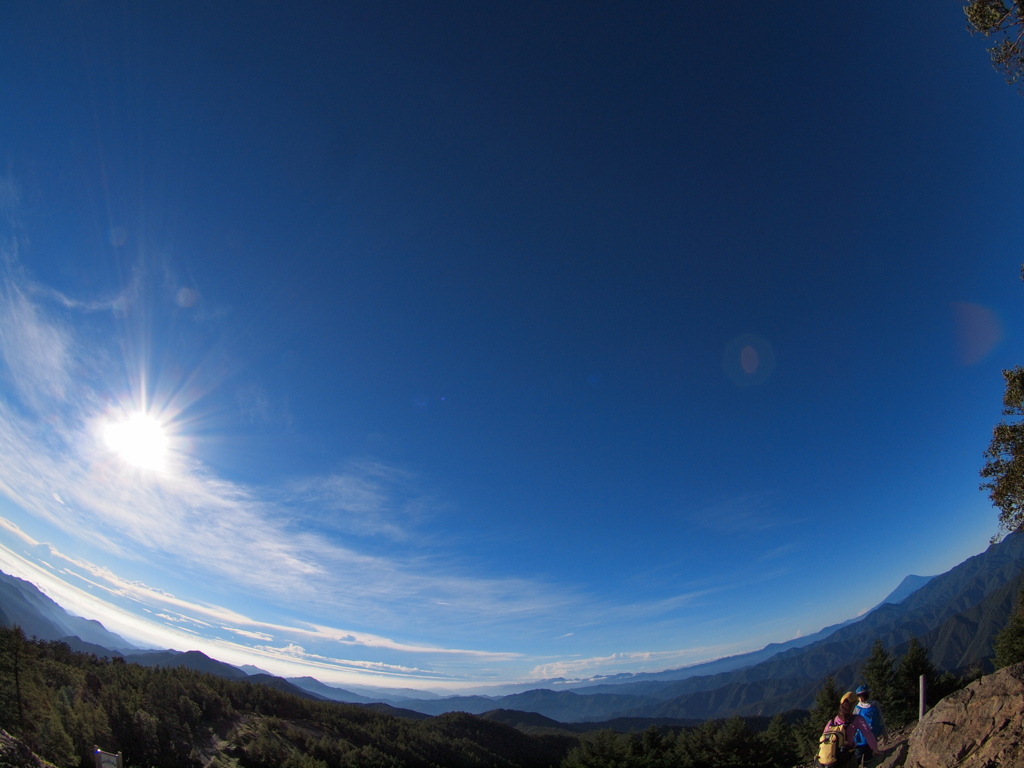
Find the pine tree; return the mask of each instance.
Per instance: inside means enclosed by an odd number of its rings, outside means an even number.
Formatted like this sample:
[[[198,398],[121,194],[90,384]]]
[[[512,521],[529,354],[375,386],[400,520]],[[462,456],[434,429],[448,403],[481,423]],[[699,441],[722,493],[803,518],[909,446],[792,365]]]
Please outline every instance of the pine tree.
[[[798,743],[795,737],[794,730],[785,720],[781,714],[777,714],[772,719],[763,735],[763,741],[766,754],[766,764],[772,768],[788,768],[799,763],[801,757],[797,748]]]
[[[1024,662],[1024,588],[1018,595],[1016,606],[1006,625],[996,636],[994,643],[995,651],[994,666],[998,669],[1020,662]]]
[[[563,766],[567,768],[623,768],[628,764],[630,757],[628,750],[628,741],[609,729],[595,732],[590,739],[582,740],[580,746],[572,750],[563,762]]]
[[[66,732],[57,714],[53,712],[42,714],[35,740],[35,745],[39,754],[48,760],[58,765],[72,765],[76,762],[78,757],[73,740]]]
[[[931,692],[937,677],[935,667],[929,662],[927,649],[912,635],[906,652],[897,663],[894,675],[895,686],[892,706],[892,716],[889,720],[892,727],[901,727],[917,719],[919,700],[919,680],[922,674],[925,678],[927,691]]]
[[[861,673],[872,698],[877,701],[884,715],[894,702],[895,686],[895,676],[894,671],[895,657],[887,651],[881,640],[876,638],[872,646],[872,653],[861,669]]]
[[[27,641],[21,628],[15,625],[8,628],[0,627],[0,727],[11,729],[17,728],[21,733],[25,728],[23,679],[24,649]]]
[[[825,679],[815,698],[815,703],[811,710],[810,718],[816,729],[820,732],[828,721],[836,715],[841,700],[842,692],[838,687],[833,677],[829,675]]]
[[[718,765],[725,766],[751,766],[755,764],[759,756],[763,756],[763,749],[759,739],[750,731],[743,719],[737,715],[725,721],[720,723],[715,734],[713,756]]]
[[[810,760],[817,754],[818,742],[827,722],[834,717],[837,713],[842,694],[833,677],[829,675],[824,680],[822,686],[816,694],[814,703],[808,717],[798,729],[804,749],[803,758]]]

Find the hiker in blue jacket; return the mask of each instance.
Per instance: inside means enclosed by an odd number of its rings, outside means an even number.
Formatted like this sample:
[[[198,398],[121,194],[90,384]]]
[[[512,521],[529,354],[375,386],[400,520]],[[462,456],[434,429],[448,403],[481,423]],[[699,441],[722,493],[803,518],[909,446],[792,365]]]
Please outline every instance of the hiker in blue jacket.
[[[880,707],[877,701],[869,700],[870,691],[866,685],[860,685],[855,692],[859,700],[856,706],[855,713],[862,716],[867,722],[876,740],[885,738],[888,734],[888,729],[884,721]],[[863,736],[858,732],[855,736],[856,744],[861,745],[864,741]]]
[[[842,728],[844,736],[843,745],[837,754],[833,755],[829,762],[823,762],[821,750],[816,765],[832,768],[845,768],[854,764],[862,765],[865,761],[870,760],[878,749],[878,744],[865,719],[854,712],[857,698],[854,692],[847,692],[842,697],[837,715],[826,723],[823,738],[834,727]],[[855,740],[857,736],[862,736],[864,744],[857,746]]]

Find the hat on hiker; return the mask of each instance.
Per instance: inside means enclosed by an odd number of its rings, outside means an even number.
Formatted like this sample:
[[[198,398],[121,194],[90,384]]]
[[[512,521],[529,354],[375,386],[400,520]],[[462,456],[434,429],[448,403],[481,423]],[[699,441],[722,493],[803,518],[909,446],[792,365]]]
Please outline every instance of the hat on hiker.
[[[856,689],[855,693],[859,696],[863,694],[866,695],[869,691],[868,686],[862,685]]]

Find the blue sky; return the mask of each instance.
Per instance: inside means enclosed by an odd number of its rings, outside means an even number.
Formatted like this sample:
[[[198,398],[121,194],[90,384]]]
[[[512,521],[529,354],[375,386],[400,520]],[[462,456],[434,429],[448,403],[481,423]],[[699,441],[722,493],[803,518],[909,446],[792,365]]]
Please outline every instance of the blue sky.
[[[720,20],[686,3],[495,3],[173,4],[6,5],[0,13],[0,568],[35,582],[63,605],[137,641],[335,682],[456,690],[495,683],[668,669],[805,635],[874,606],[909,573],[938,574],[984,548],[997,523],[976,475],[1001,403],[1001,369],[1021,363],[1021,98],[990,69],[982,41],[966,34],[960,3],[925,3],[732,7]],[[156,422],[167,448],[151,468],[137,466],[144,447],[117,448],[109,432],[141,412]]]

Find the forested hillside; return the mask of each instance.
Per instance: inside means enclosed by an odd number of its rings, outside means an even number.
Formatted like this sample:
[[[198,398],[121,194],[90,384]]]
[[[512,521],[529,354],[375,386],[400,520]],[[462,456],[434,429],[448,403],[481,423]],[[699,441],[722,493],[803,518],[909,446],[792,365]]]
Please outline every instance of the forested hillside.
[[[788,768],[807,757],[824,721],[836,707],[840,691],[829,678],[818,693],[813,713],[793,711],[786,717],[708,721],[693,727],[649,727],[641,733],[616,733],[610,729],[577,735],[555,722],[524,713],[497,711],[481,717],[457,712],[419,719],[399,717],[372,707],[306,699],[250,680],[231,680],[185,667],[149,667],[74,651],[63,642],[27,639],[19,627],[0,629],[0,727],[21,739],[32,751],[61,768],[91,767],[93,746],[124,754],[125,765],[158,768],[308,768],[498,766],[583,768],[673,766],[677,768]],[[885,653],[879,640],[863,671],[896,719],[913,702],[918,674],[931,676],[936,696],[960,686],[964,681],[938,675],[927,661],[927,651],[914,640],[911,651],[898,660]]]
[[[61,767],[91,766],[94,744],[108,751],[122,751],[126,765],[160,768],[237,765],[246,768],[339,768],[373,766],[509,766],[558,766],[578,740],[568,735],[528,736],[505,724],[456,713],[415,722],[357,706],[307,700],[249,681],[231,681],[185,668],[151,668],[74,652],[65,643],[27,640],[19,628],[2,628],[0,634],[0,727],[21,738],[39,755]]]
[[[393,716],[370,707],[306,699],[248,680],[231,680],[185,667],[153,668],[74,651],[64,642],[27,639],[18,627],[0,629],[0,764],[20,767],[41,766],[27,750],[61,768],[92,768],[94,747],[123,754],[125,766],[161,768],[348,768],[379,766],[389,768],[473,768],[477,766],[519,767],[668,765],[695,768],[787,768],[795,763],[799,732],[781,717],[752,725],[740,718],[706,723],[694,728],[649,728],[642,733],[618,734],[608,729],[578,737],[556,727],[530,735],[500,720],[517,718],[512,712],[484,718],[456,712],[417,720]],[[21,740],[7,739],[4,730]]]

